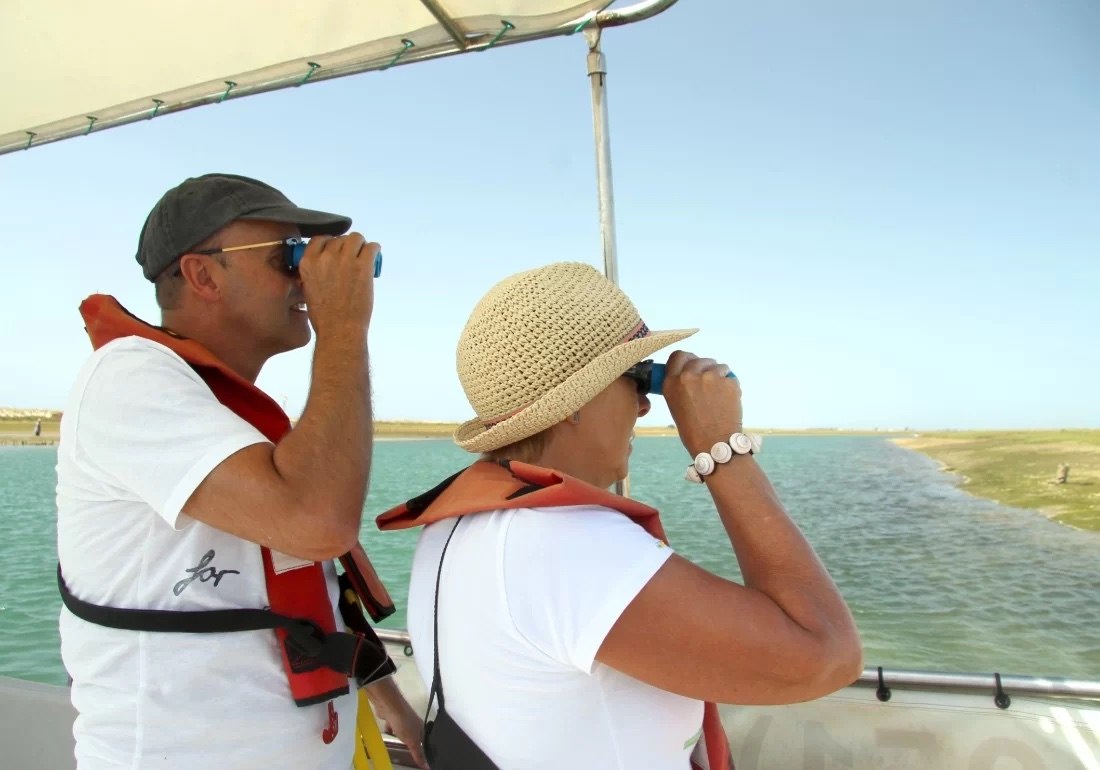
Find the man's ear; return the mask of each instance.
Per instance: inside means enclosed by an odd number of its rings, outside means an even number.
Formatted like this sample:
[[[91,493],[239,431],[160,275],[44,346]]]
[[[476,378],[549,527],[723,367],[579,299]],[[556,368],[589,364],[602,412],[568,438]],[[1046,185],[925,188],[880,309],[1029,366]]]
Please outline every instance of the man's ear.
[[[195,254],[184,254],[180,260],[180,272],[189,290],[203,300],[209,302],[219,299],[221,295],[221,288],[219,284],[219,276],[216,268],[220,266],[210,256]]]

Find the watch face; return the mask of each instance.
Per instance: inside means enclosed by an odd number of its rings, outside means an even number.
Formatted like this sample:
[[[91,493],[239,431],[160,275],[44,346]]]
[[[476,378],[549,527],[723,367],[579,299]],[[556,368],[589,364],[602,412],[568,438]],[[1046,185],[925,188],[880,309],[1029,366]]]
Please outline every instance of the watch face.
[[[745,454],[752,450],[752,443],[750,438],[746,435],[742,433],[738,433],[731,436],[731,445],[738,454]]]

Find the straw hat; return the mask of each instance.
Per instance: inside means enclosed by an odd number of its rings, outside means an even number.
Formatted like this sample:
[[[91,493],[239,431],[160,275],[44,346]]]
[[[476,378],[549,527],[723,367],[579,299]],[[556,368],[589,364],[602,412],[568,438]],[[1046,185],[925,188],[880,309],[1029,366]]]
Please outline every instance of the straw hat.
[[[457,444],[470,452],[486,452],[526,438],[558,423],[582,407],[636,363],[661,348],[694,334],[698,329],[650,331],[627,296],[589,264],[559,263],[514,275],[495,285],[475,307],[460,337],[457,352],[458,376],[477,418],[461,425],[453,435]]]

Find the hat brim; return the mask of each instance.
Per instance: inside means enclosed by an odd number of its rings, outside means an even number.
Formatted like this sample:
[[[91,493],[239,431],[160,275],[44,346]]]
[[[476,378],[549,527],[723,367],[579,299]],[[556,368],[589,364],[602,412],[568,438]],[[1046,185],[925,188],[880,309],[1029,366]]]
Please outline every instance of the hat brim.
[[[699,329],[682,329],[652,332],[647,336],[621,344],[599,356],[534,402],[508,418],[487,428],[478,418],[465,422],[454,433],[454,441],[468,452],[487,452],[529,437],[558,423],[590,401],[632,366],[662,348],[695,334]]]
[[[252,211],[237,218],[251,220],[261,220],[298,225],[302,237],[312,237],[318,235],[342,235],[351,228],[352,220],[348,217],[332,213],[286,205],[268,207]]]

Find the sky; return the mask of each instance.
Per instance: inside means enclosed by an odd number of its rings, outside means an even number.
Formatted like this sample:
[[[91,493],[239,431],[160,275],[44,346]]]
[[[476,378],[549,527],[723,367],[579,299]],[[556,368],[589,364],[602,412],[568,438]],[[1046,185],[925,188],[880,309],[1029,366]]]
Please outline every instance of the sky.
[[[727,0],[682,0],[660,17],[604,33],[621,284],[652,329],[700,327],[681,347],[728,363],[742,381],[746,425],[776,428],[991,428],[1100,427],[1100,7],[1090,0],[926,0],[751,3]],[[590,95],[581,35],[405,66],[212,105],[0,157],[0,223],[7,290],[0,328],[0,407],[61,408],[89,348],[76,307],[89,293],[110,293],[145,320],[160,320],[151,289],[133,258],[143,218],[163,192],[188,177],[217,170],[254,176],[277,186],[299,205],[345,213],[386,255],[369,336],[376,418],[461,421],[473,416],[454,371],[454,345],[471,309],[490,286],[509,274],[564,259],[602,266]],[[308,395],[311,346],[269,361],[257,383],[297,415]],[[670,424],[667,407],[658,400],[642,425]]]

